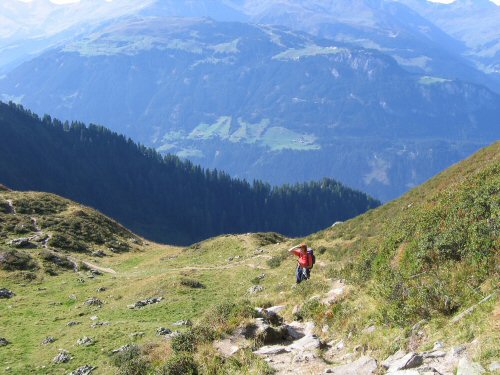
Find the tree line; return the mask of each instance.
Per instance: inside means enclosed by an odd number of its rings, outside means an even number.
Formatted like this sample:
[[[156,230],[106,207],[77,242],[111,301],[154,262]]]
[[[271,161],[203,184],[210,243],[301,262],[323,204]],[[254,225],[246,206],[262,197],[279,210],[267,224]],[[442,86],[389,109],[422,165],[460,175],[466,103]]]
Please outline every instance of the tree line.
[[[152,240],[177,244],[187,244],[219,234],[265,231],[275,231],[290,236],[302,236],[321,229],[337,221],[353,217],[379,205],[378,201],[361,192],[350,189],[331,179],[276,187],[261,181],[250,182],[233,178],[221,171],[206,169],[172,155],[163,156],[154,150],[139,144],[102,126],[91,124],[87,126],[80,122],[63,122],[46,115],[42,118],[17,104],[0,102],[0,182],[13,189],[45,191],[55,193],[93,207],[117,220],[135,232]]]

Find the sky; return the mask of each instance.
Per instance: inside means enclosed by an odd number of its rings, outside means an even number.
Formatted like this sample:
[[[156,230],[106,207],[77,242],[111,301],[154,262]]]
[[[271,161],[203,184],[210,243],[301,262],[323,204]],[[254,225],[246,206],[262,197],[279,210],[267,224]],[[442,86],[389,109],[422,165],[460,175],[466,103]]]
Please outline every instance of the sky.
[[[78,2],[81,0],[50,0],[52,3],[57,4],[66,4]],[[443,3],[450,3],[454,1],[455,0],[427,0],[429,1]],[[499,5],[500,5],[500,0],[489,0]],[[31,2],[34,0],[19,0],[17,1],[27,2]],[[110,2],[113,0],[104,0]]]

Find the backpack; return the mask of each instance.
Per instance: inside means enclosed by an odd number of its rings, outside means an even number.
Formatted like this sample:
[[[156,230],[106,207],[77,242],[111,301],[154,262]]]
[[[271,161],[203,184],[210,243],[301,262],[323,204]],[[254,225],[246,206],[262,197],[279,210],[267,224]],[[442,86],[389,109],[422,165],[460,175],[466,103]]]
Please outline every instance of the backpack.
[[[316,260],[313,249],[309,248],[307,250],[308,260],[308,264],[311,265],[307,268],[312,269],[316,261]]]

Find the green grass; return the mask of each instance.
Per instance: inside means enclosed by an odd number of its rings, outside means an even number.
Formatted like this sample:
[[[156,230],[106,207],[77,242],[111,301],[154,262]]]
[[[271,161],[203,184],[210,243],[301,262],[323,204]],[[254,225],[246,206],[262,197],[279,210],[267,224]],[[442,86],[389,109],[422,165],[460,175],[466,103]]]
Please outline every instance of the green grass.
[[[61,255],[88,261],[117,272],[89,279],[87,270],[76,272],[57,268],[58,276],[49,276],[41,254],[43,249],[18,249],[33,258],[39,267],[29,272],[0,270],[0,286],[14,290],[16,297],[0,302],[0,335],[13,343],[0,349],[1,368],[11,367],[11,374],[63,374],[84,364],[98,366],[98,374],[117,373],[116,361],[110,352],[122,345],[136,343],[139,349],[137,356],[123,361],[122,370],[145,364],[152,370],[194,364],[204,374],[271,374],[270,366],[247,350],[228,360],[221,357],[210,343],[252,318],[254,306],[285,305],[284,318],[292,321],[294,305],[300,308],[295,317],[316,322],[319,334],[324,341],[343,339],[349,349],[359,345],[379,360],[401,348],[406,349],[412,340],[410,327],[425,317],[425,335],[417,350],[428,350],[438,339],[450,346],[479,340],[471,356],[486,365],[499,358],[499,299],[498,295],[454,325],[449,319],[498,289],[499,232],[500,142],[439,175],[400,198],[354,219],[304,238],[291,240],[273,233],[220,236],[183,248],[153,244],[137,238],[120,226],[96,212],[53,196],[0,191],[0,199],[22,201],[24,213],[14,214],[0,211],[0,243],[19,236],[19,224],[25,223],[31,235],[30,218],[36,216],[38,223],[48,222],[42,229],[53,235],[60,233],[82,242],[92,249],[103,249],[109,256],[95,259],[90,253],[55,249]],[[295,285],[295,257],[285,250],[303,240],[316,250],[317,261],[309,281]],[[185,337],[193,337],[195,349],[187,358],[184,350],[176,350],[155,332],[159,326],[188,332]],[[348,285],[346,294],[330,307],[319,302],[337,279],[344,279]],[[163,296],[160,303],[133,310],[126,307],[142,298]],[[56,365],[51,362],[60,347],[68,350],[74,358],[68,363]],[[115,241],[126,243],[131,247],[128,251],[113,254],[108,247]],[[95,344],[87,347],[78,346],[75,341],[84,336],[95,338]],[[93,296],[105,301],[102,307],[87,306],[83,303]],[[111,325],[91,329],[94,314]],[[193,321],[194,327],[175,327],[171,324],[181,319]],[[257,279],[263,290],[255,294],[247,292]],[[45,346],[40,342],[49,334],[58,340]],[[68,321],[79,321],[79,325],[68,327]],[[366,332],[368,326],[375,326],[375,332]],[[43,196],[42,202],[29,202]],[[103,286],[107,291],[96,292]]]

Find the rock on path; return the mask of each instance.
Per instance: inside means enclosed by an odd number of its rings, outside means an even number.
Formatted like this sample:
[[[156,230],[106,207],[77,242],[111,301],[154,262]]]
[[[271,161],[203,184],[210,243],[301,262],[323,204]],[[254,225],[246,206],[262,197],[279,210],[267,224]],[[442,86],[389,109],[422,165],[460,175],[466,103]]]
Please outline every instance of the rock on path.
[[[362,356],[354,362],[332,368],[326,369],[323,373],[338,375],[370,375],[374,373],[377,368],[377,361],[369,356]]]

